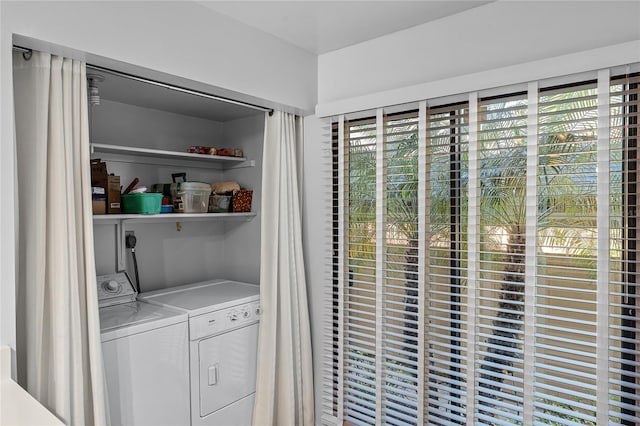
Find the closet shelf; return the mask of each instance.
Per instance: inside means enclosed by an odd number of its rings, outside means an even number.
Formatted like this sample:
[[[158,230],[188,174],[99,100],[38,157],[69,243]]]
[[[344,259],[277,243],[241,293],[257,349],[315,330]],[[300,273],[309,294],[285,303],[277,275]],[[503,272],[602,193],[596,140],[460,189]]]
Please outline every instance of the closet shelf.
[[[160,165],[180,166],[206,168],[216,167],[226,169],[250,167],[255,167],[255,160],[249,160],[244,157],[236,157],[209,155],[144,148],[96,143],[90,143],[91,157],[98,157],[105,160],[130,163]]]
[[[140,214],[116,214],[94,215],[93,220],[95,224],[110,224],[127,222],[138,223],[178,222],[205,221],[250,221],[258,214],[254,212],[246,213],[197,213],[193,214],[185,213],[175,213],[148,215]]]

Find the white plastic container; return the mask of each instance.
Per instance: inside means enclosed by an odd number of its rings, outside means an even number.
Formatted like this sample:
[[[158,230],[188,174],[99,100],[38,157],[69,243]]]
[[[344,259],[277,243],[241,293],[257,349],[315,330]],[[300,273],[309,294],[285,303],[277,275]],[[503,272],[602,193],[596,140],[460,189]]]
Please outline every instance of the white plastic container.
[[[209,199],[211,192],[211,187],[209,183],[195,182],[180,182],[171,184],[171,191],[174,207],[174,212],[179,213],[207,213],[208,209]]]

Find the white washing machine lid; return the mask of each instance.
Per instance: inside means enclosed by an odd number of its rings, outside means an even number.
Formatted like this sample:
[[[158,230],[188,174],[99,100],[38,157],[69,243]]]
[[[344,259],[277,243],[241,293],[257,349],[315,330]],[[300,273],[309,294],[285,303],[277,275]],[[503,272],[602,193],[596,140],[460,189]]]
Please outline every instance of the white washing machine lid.
[[[147,302],[177,309],[187,313],[191,317],[240,304],[257,301],[259,300],[259,285],[221,279],[217,279],[193,284],[174,287],[140,294],[139,298]]]
[[[122,304],[104,307],[99,309],[102,342],[124,337],[139,333],[156,329],[187,321],[188,317],[184,312],[143,302],[136,301]]]

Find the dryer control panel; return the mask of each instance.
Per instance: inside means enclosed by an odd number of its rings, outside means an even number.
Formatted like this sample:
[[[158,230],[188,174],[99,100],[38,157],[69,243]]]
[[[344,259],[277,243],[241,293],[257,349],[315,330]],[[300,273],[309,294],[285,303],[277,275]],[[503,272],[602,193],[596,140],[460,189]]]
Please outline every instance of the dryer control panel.
[[[132,284],[125,272],[118,272],[120,273],[97,276],[97,283],[99,306],[100,307],[108,306],[136,301],[136,292]]]
[[[228,308],[191,318],[189,319],[190,335],[190,339],[195,340],[214,335],[247,325],[258,322],[261,311],[259,302],[252,302]]]

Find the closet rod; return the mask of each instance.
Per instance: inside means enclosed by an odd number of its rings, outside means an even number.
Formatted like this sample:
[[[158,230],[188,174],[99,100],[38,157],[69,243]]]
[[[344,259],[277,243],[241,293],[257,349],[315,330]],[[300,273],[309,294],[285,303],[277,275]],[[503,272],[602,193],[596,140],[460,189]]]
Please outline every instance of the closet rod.
[[[273,109],[224,97],[213,95],[208,93],[179,86],[169,84],[154,80],[141,77],[107,68],[90,64],[87,64],[87,68],[97,71],[103,72],[119,76],[140,82],[180,92],[209,99],[246,107],[266,112],[272,115],[274,111]],[[29,54],[33,51],[30,49],[14,45],[12,49],[18,51]]]
[[[214,95],[208,93],[179,86],[165,83],[154,80],[141,77],[107,68],[90,64],[87,64],[87,68],[97,71],[103,72],[119,76],[133,80],[184,93],[209,99],[246,107],[262,111],[267,112],[271,115],[273,113],[273,109],[264,107],[257,105],[228,98]]]

